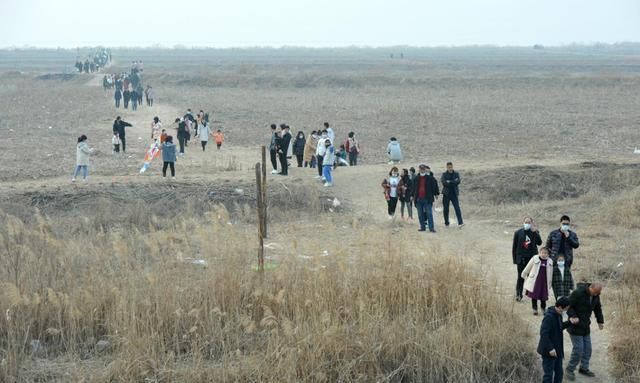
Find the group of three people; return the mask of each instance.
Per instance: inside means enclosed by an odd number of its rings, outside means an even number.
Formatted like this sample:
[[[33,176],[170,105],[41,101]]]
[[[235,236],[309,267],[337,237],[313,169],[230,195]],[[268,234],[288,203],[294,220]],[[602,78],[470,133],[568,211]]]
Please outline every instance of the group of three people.
[[[414,168],[404,169],[401,176],[398,167],[394,166],[389,173],[389,178],[383,180],[382,185],[387,203],[387,212],[390,219],[394,218],[398,202],[401,202],[401,218],[405,219],[404,212],[407,208],[407,219],[413,219],[412,204],[416,207],[420,226],[419,231],[424,232],[428,228],[431,233],[436,233],[435,222],[433,216],[433,206],[440,194],[440,189],[437,181],[428,165],[422,163],[417,174]],[[454,170],[453,163],[449,161],[446,165],[446,171],[441,175],[440,180],[442,186],[444,223],[447,228],[450,224],[449,217],[450,205],[453,205],[459,227],[464,227],[464,222],[459,201],[459,187],[461,180],[460,174]]]

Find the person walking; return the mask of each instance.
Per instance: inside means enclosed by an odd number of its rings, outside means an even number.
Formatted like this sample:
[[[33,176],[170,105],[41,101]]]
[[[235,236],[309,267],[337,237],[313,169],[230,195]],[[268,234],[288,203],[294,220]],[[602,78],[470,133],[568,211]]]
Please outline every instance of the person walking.
[[[570,303],[568,297],[561,297],[556,302],[554,306],[547,309],[544,314],[540,329],[540,336],[537,348],[537,352],[541,355],[542,359],[543,375],[543,383],[562,383],[563,377],[563,371],[562,362],[564,355],[563,330],[569,326],[570,322],[563,322],[563,313],[567,311]]]
[[[447,162],[446,167],[447,170],[441,175],[441,182],[443,186],[442,195],[443,193],[443,207],[444,223],[447,228],[449,225],[449,211],[450,203],[453,204],[459,228],[463,227],[464,223],[459,202],[459,186],[461,179],[459,173],[454,170],[452,162]]]
[[[131,110],[133,111],[137,111],[138,99],[138,95],[136,90],[135,89],[130,92]]]
[[[167,167],[170,167],[172,177],[175,177],[176,148],[173,142],[173,136],[167,136],[162,146],[163,166],[162,173],[164,178],[166,177]]]
[[[204,152],[209,139],[209,137],[212,133],[210,128],[208,124],[207,123],[203,121],[198,130],[198,136],[200,140],[202,148],[203,153]]]
[[[129,89],[127,88],[124,89],[123,93],[124,108],[127,109],[128,109],[130,98],[131,100],[131,93]]]
[[[280,175],[284,176],[288,176],[288,163],[287,154],[289,150],[291,139],[290,129],[288,125],[284,125],[282,131],[282,135],[280,141],[279,139],[278,152],[280,161],[281,169]]]
[[[297,162],[297,167],[303,167],[304,160],[304,156],[306,144],[306,139],[303,131],[299,131],[294,141],[293,146],[293,153],[295,154]]]
[[[543,243],[537,226],[531,217],[527,216],[523,219],[523,224],[521,228],[515,231],[513,239],[512,250],[512,254],[513,264],[517,265],[516,299],[518,302],[522,300],[523,296],[523,288],[525,280],[522,274],[532,257],[538,254],[538,247]]]
[[[550,250],[550,257],[555,260],[559,254],[564,254],[566,261],[566,266],[570,269],[573,261],[573,249],[577,249],[579,246],[579,240],[577,234],[570,229],[571,221],[569,216],[563,215],[560,220],[561,224],[560,228],[553,231],[549,234],[546,245]]]
[[[404,186],[402,183],[402,178],[400,177],[398,168],[394,166],[390,170],[388,179],[385,178],[382,183],[382,186],[384,190],[384,195],[387,202],[387,211],[389,219],[393,219],[395,217],[395,213],[399,197],[403,194],[404,190]]]
[[[568,313],[569,319],[571,323],[568,329],[572,344],[572,352],[566,370],[567,378],[572,381],[575,380],[575,371],[579,364],[580,366],[577,372],[588,377],[595,377],[595,373],[590,370],[590,361],[592,354],[592,345],[590,333],[591,317],[594,314],[600,330],[604,330],[604,317],[600,300],[600,296],[603,286],[599,283],[580,283],[576,289],[571,294],[569,298],[570,306]]]
[[[187,136],[186,127],[186,123],[184,119],[178,118],[176,118],[175,122],[177,125],[177,135],[179,146],[179,156],[184,156]]]
[[[220,130],[222,129],[217,129],[217,130],[213,135],[216,145],[217,149],[220,150],[225,138],[224,133]]]
[[[118,132],[113,132],[112,143],[112,154],[119,153],[120,151],[121,140],[120,140]]]
[[[574,283],[572,274],[570,269],[566,265],[566,261],[564,255],[559,255],[556,259],[553,269],[552,284],[554,295],[557,299],[564,296],[568,297],[571,293],[574,288]]]
[[[405,221],[405,206],[407,211],[407,220],[413,220],[413,212],[412,203],[413,189],[412,182],[411,178],[407,169],[402,170],[401,180],[403,187],[402,192],[399,198],[401,205],[401,218]]]
[[[152,107],[154,103],[155,97],[155,89],[152,87],[150,86],[149,85],[146,93],[147,97],[147,102],[149,107]]]
[[[122,93],[120,89],[118,88],[116,88],[114,93],[115,107],[118,108],[120,107],[120,102],[122,98]]]
[[[138,84],[138,86],[136,88],[137,102],[139,106],[142,106],[143,104],[143,96],[144,90],[142,85],[140,84]]]
[[[349,163],[350,166],[357,166],[358,156],[360,152],[360,148],[359,143],[355,136],[355,132],[349,132],[347,140],[345,147],[347,151],[348,155]]]
[[[533,315],[538,315],[538,300],[540,303],[540,307],[543,311],[546,307],[546,302],[549,297],[549,292],[552,287],[551,285],[554,261],[549,258],[549,252],[546,247],[542,247],[539,251],[539,255],[534,255],[526,266],[521,275],[525,280],[524,284],[525,294],[530,298],[532,303]]]
[[[330,139],[324,139],[325,150],[323,153],[323,157],[324,161],[322,166],[323,170],[323,176],[325,180],[324,186],[329,187],[333,186],[333,181],[332,174],[333,164],[335,161],[335,149]]]
[[[434,233],[436,232],[433,217],[433,203],[438,197],[440,193],[438,188],[438,184],[434,177],[430,173],[427,165],[421,164],[419,167],[419,173],[415,178],[413,182],[413,190],[414,204],[417,210],[420,226],[419,231],[424,232],[428,224],[429,232]]]
[[[271,139],[269,147],[270,155],[270,159],[272,166],[273,170],[272,170],[271,174],[277,174],[278,172],[277,167],[278,169],[277,162],[278,152],[277,143],[279,139],[277,128],[276,124],[270,124],[271,132]]]
[[[119,136],[122,146],[122,152],[125,153],[126,151],[126,127],[130,127],[133,125],[129,123],[122,120],[120,116],[117,116],[114,122],[113,127],[113,132],[117,132]]]
[[[87,182],[89,161],[89,156],[93,151],[87,143],[87,136],[83,134],[79,137],[78,137],[76,149],[76,167],[71,181],[75,183],[77,175],[82,171],[83,178],[83,182]]]
[[[311,167],[316,151],[318,143],[319,138],[315,129],[311,134],[308,140],[306,141],[304,151],[303,157],[304,161],[304,166],[307,167],[307,166]]]

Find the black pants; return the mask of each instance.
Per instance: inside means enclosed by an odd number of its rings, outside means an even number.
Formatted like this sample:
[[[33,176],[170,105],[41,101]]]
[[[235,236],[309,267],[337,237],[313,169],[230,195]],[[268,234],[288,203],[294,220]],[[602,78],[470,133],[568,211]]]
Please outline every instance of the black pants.
[[[202,148],[203,152],[204,152],[208,141],[201,141]]]
[[[146,101],[148,106],[151,106],[151,103],[149,98],[147,97],[146,96]]]
[[[562,363],[563,359],[560,357],[552,357],[542,356],[542,364],[544,373],[543,378],[543,383],[559,383],[563,381],[563,370]]]
[[[389,216],[391,216],[395,215],[396,207],[397,207],[398,199],[397,197],[390,197],[388,201],[387,200],[388,206],[388,212]]]
[[[532,308],[533,310],[537,310],[538,308],[538,300],[534,299],[532,299]],[[540,307],[543,312],[546,308],[546,301],[540,300]]]
[[[349,152],[348,156],[349,160],[349,165],[352,166],[357,166],[357,162],[358,154],[357,152]]]
[[[183,154],[184,154],[184,150],[186,141],[186,137],[184,136],[180,136],[178,137],[179,145],[179,152]]]
[[[113,146],[113,150],[115,153],[119,153],[120,151],[120,145],[118,144],[114,144]]]
[[[317,164],[318,172],[319,176],[322,176],[323,170],[323,156],[318,155],[317,158]]]
[[[273,170],[277,170],[277,151],[273,150],[270,150],[270,158],[273,169]]]
[[[115,104],[116,108],[119,108],[120,104],[120,99],[115,99]]]
[[[175,175],[175,163],[173,162],[164,161],[163,168],[162,173],[163,171],[163,177],[167,177],[166,176],[167,167],[170,167],[171,172],[171,176],[174,177]]]
[[[404,216],[405,205],[406,206],[408,217],[413,218],[413,211],[411,199],[409,196],[408,198],[402,199],[400,200],[401,204],[401,215]]]
[[[222,143],[216,143],[217,149],[220,150],[221,148]]]
[[[124,108],[127,109],[128,109],[129,101],[130,100],[126,99],[124,101]]]
[[[286,153],[281,153],[279,154],[281,169],[281,175],[288,175],[288,162],[287,158]]]
[[[445,225],[449,226],[449,211],[450,203],[453,204],[458,224],[459,225],[463,225],[463,220],[461,211],[459,203],[458,196],[454,195],[443,195],[443,213],[444,217]]]
[[[525,268],[528,262],[528,260],[521,260],[521,262],[517,264],[517,274],[516,293],[516,297],[521,298],[523,297],[523,290],[524,280],[521,276],[521,275]]]
[[[126,150],[126,140],[125,136],[120,136],[121,143],[122,147],[122,152],[124,153]]]
[[[302,154],[296,154],[296,156],[298,167],[303,167],[303,161],[304,155]]]

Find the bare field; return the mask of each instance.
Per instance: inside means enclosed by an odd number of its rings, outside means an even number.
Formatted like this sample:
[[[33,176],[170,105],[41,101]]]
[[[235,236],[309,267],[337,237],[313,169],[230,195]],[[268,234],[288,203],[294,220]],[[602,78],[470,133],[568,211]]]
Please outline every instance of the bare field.
[[[75,55],[66,51],[0,51],[0,202],[0,381],[173,382],[267,381],[272,382],[532,382],[540,379],[539,357],[534,352],[541,317],[532,317],[529,303],[514,302],[515,266],[511,264],[511,238],[524,215],[534,215],[545,238],[562,214],[569,214],[582,241],[575,260],[574,279],[606,282],[603,298],[607,329],[594,332],[593,382],[639,381],[638,278],[640,157],[632,153],[640,143],[640,47],[624,45],[613,47],[572,47],[535,51],[526,48],[293,50],[114,50],[117,72],[138,57],[145,61],[144,83],[157,89],[157,106],[131,111],[117,110],[96,76],[65,74]],[[289,177],[269,176],[270,218],[266,252],[268,269],[262,277],[255,272],[257,252],[254,169],[260,146],[269,142],[268,124],[284,122],[308,133],[326,121],[333,123],[340,141],[354,130],[362,146],[361,166],[335,170],[336,187],[324,190],[313,178],[314,170],[293,168]],[[461,230],[443,228],[440,203],[436,203],[437,234],[427,237],[416,232],[417,223],[388,219],[380,182],[389,172],[384,151],[389,137],[398,137],[406,158],[401,167],[427,162],[438,175],[451,159],[462,174],[461,200],[467,226]],[[227,138],[221,152],[211,146],[204,154],[193,141],[184,158],[177,161],[177,180],[162,180],[159,160],[143,176],[138,173],[149,137],[148,124],[156,114],[167,126],[187,109],[209,111],[215,127],[223,126]],[[91,158],[89,184],[71,184],[76,137],[85,133],[97,151]],[[135,125],[127,131],[127,156],[112,156],[110,148],[111,125],[116,114]]]

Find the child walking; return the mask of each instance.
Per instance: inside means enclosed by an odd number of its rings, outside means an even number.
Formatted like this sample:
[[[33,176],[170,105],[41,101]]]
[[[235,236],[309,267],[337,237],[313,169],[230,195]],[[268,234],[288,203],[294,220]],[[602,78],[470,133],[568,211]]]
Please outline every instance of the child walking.
[[[565,255],[559,254],[554,265],[553,269],[552,286],[553,290],[556,300],[560,299],[560,297],[568,297],[571,293],[574,288],[574,283],[572,275],[570,268],[565,265]]]
[[[167,167],[170,167],[172,177],[175,177],[175,172],[176,150],[176,146],[173,142],[173,136],[167,136],[164,143],[162,145],[163,167],[162,172],[164,177],[166,177]]]
[[[80,171],[82,171],[83,177],[83,181],[86,182],[88,175],[89,156],[93,151],[86,142],[87,136],[82,134],[78,139],[77,143],[76,152],[76,166],[72,181],[75,182],[78,175]]]
[[[549,258],[549,250],[545,247],[541,247],[538,255],[534,255],[528,263],[521,275],[525,280],[524,287],[527,296],[532,300],[533,315],[538,315],[538,301],[540,301],[540,306],[543,311],[546,307],[546,302],[549,297],[549,292],[552,288],[551,284],[553,275],[553,260]]]
[[[218,129],[214,134],[213,136],[218,150],[220,150],[223,142],[224,142],[224,135],[221,131],[221,129]]]
[[[324,143],[325,148],[323,160],[323,177],[325,180],[324,186],[329,187],[333,186],[332,171],[333,165],[335,161],[335,149],[330,139],[326,139]]]
[[[121,141],[118,132],[114,132],[114,134],[112,138],[112,154],[119,153],[120,151],[120,147]]]

